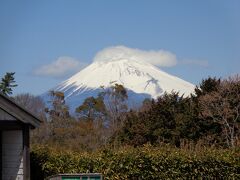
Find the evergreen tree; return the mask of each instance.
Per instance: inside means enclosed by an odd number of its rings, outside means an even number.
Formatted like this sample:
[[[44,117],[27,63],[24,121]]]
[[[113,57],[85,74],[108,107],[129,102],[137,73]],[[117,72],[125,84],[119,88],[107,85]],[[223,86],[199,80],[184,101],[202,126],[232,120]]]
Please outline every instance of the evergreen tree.
[[[83,104],[76,108],[75,112],[80,115],[80,118],[84,118],[88,120],[94,120],[96,118],[101,118],[101,117],[106,115],[106,108],[102,97],[100,96],[96,97],[98,98],[90,97],[86,98],[83,103]]]
[[[198,128],[196,131],[199,136],[199,138],[203,139],[204,143],[209,145],[214,144],[219,144],[221,140],[219,136],[220,133],[221,135],[221,126],[210,118],[208,117],[204,117],[200,114],[202,114],[202,109],[200,106],[199,100],[203,97],[212,93],[213,93],[217,92],[219,88],[221,83],[221,79],[220,78],[212,77],[208,77],[207,79],[203,79],[199,85],[200,86],[196,86],[194,95],[192,95],[192,99],[193,103],[192,105],[195,112],[195,122],[193,123],[197,124]]]
[[[211,78],[213,77],[208,77],[207,79],[203,79],[199,86],[200,87],[196,86],[195,91],[195,93],[198,97],[209,93],[214,91],[218,91],[217,90],[221,82],[221,80],[216,78],[217,77]]]
[[[7,95],[11,95],[12,93],[12,88],[17,86],[17,84],[15,84],[14,76],[15,72],[7,72],[3,78],[2,79],[0,83],[0,90],[3,94]]]
[[[143,108],[141,111],[137,112],[132,111],[127,114],[125,122],[122,128],[114,137],[122,143],[136,146],[145,144],[146,143],[156,144],[161,143],[170,143],[178,147],[180,146],[180,139],[189,139],[194,140],[197,136],[197,127],[194,121],[194,113],[192,109],[191,100],[190,98],[185,98],[177,93],[173,92],[170,94],[165,94],[157,99],[156,101],[148,102],[149,103],[147,108]]]

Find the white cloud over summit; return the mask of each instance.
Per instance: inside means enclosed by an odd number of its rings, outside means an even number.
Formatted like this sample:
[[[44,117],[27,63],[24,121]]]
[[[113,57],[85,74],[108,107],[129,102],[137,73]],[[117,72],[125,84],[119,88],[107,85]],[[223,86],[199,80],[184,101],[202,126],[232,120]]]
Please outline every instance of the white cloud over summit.
[[[80,62],[73,58],[71,57],[64,56],[60,57],[55,61],[49,64],[45,65],[42,66],[34,70],[33,74],[35,75],[42,76],[57,77],[62,77],[75,72],[81,69],[85,64]]]
[[[151,64],[155,65],[159,67],[171,67],[176,65],[177,63],[180,64],[199,66],[204,68],[208,67],[208,61],[193,60],[189,59],[182,60],[178,60],[175,54],[169,51],[161,49],[159,50],[142,50],[128,47],[124,46],[111,46],[113,47],[108,47],[98,52],[93,59],[93,62],[101,62],[116,61],[122,59],[126,59],[130,60],[147,62]],[[53,78],[65,77],[68,75],[72,75],[86,66],[86,64],[79,61],[74,58],[66,56],[63,56],[49,64],[41,66],[33,71],[33,74],[38,76],[55,77]]]
[[[113,61],[121,59],[125,59],[132,60],[148,62],[149,63],[158,66],[166,67],[175,66],[177,63],[177,59],[175,54],[169,51],[163,50],[162,49],[158,50],[143,50],[130,48],[123,46],[116,46],[112,47],[109,47],[102,50],[98,52],[94,58],[93,62],[100,61]]]

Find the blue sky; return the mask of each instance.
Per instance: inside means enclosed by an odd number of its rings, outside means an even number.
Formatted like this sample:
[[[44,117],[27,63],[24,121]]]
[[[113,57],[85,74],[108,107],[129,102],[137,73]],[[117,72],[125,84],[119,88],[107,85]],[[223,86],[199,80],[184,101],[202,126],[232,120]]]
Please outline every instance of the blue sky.
[[[28,92],[36,95],[44,92],[55,86],[60,82],[76,72],[81,68],[91,63],[97,53],[109,47],[120,46],[146,51],[163,51],[175,56],[176,63],[166,67],[158,66],[165,71],[197,85],[204,78],[209,76],[226,77],[240,72],[240,1],[236,0],[223,1],[219,0],[203,0],[199,1],[187,0],[123,0],[119,1],[107,0],[70,0],[44,0],[38,1],[0,0],[0,78],[7,72],[16,72],[15,76],[18,86],[15,90],[15,94],[19,93]]]

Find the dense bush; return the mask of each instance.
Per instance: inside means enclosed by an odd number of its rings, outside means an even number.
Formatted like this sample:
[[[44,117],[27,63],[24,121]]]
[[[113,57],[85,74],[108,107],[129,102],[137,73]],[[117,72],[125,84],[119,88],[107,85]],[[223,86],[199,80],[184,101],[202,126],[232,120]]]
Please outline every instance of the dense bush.
[[[115,180],[120,179],[198,179],[236,179],[240,178],[240,150],[227,150],[207,149],[195,152],[193,151],[180,149],[169,147],[154,147],[147,145],[147,146],[136,148],[129,147],[114,151],[107,149],[92,153],[79,153],[68,151],[64,151],[43,147],[34,147],[31,153],[31,168],[32,179],[42,179],[48,176],[60,173],[77,173],[98,172],[103,174],[105,179]]]

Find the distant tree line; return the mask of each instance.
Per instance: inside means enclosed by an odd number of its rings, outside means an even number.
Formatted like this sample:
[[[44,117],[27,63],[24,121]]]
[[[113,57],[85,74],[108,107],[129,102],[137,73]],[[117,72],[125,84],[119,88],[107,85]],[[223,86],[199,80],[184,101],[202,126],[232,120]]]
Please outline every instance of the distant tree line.
[[[87,97],[82,104],[76,108],[76,116],[71,116],[65,103],[64,98],[64,94],[60,92],[51,92],[52,100],[51,99],[52,109],[45,109],[47,116],[42,133],[36,133],[33,139],[39,139],[35,142],[49,143],[55,146],[63,146],[72,149],[81,149],[90,151],[95,150],[103,146],[110,145],[114,147],[118,147],[128,145],[137,147],[149,143],[153,145],[170,144],[177,147],[181,147],[187,144],[201,144],[205,146],[234,147],[239,145],[239,141],[240,131],[239,127],[240,123],[240,80],[239,75],[222,80],[217,78],[210,78],[205,79],[195,88],[195,92],[188,97],[185,97],[177,92],[166,93],[155,100],[151,99],[144,100],[143,105],[138,109],[130,110],[127,106],[127,99],[128,97],[126,89],[121,85],[115,83],[111,88],[105,89],[96,97]],[[42,131],[41,128],[36,131]]]
[[[205,145],[209,146],[213,145],[217,146],[232,147],[239,145],[240,127],[240,76],[235,76],[228,79],[222,80],[210,77],[202,81],[200,85],[195,88],[195,93],[188,97],[179,96],[179,93],[175,92],[168,94],[167,93],[155,100],[151,100],[145,101],[141,109],[128,112],[125,119],[124,124],[120,130],[111,138],[118,141],[122,144],[128,145],[139,146],[148,143],[155,144],[168,143],[179,147],[185,143],[183,142],[192,142],[196,143],[200,142]]]
[[[58,148],[62,147],[73,150],[79,150],[92,151],[107,145],[109,144],[109,138],[122,126],[124,117],[128,109],[126,101],[128,96],[125,88],[122,85],[116,84],[108,88],[102,87],[102,90],[97,97],[87,97],[82,104],[76,107],[74,115],[69,113],[69,109],[65,102],[65,98],[64,93],[57,91],[50,91],[49,94],[50,98],[48,107],[42,106],[41,109],[41,116],[44,120],[40,128],[36,129],[32,134],[32,143],[34,144],[49,145]],[[18,96],[14,97],[18,102],[22,102],[17,99]],[[21,97],[25,96],[29,96],[26,94]]]
[[[80,150],[93,151],[105,146],[119,147],[124,146],[141,146],[145,144],[151,144],[157,146],[163,144],[168,144],[178,147],[182,147],[188,144],[208,146],[227,147],[235,147],[240,145],[239,136],[240,138],[240,77],[238,75],[223,79],[209,77],[203,80],[195,89],[194,93],[187,97],[179,94],[178,92],[166,93],[156,99],[145,99],[141,107],[137,109],[130,109],[127,105],[128,94],[126,89],[121,84],[115,84],[108,88],[102,87],[102,92],[99,93],[97,97],[88,97],[75,109],[75,115],[69,114],[69,109],[65,102],[65,97],[63,92],[53,91],[49,92],[50,99],[49,103],[47,107],[40,98],[29,94],[21,94],[14,97],[17,102],[39,116],[43,121],[42,126],[32,132],[32,144],[40,144],[60,148],[64,148],[74,150]],[[14,79],[14,73],[7,73],[0,83],[0,89],[2,93],[9,95],[12,93],[12,88],[16,86]]]

